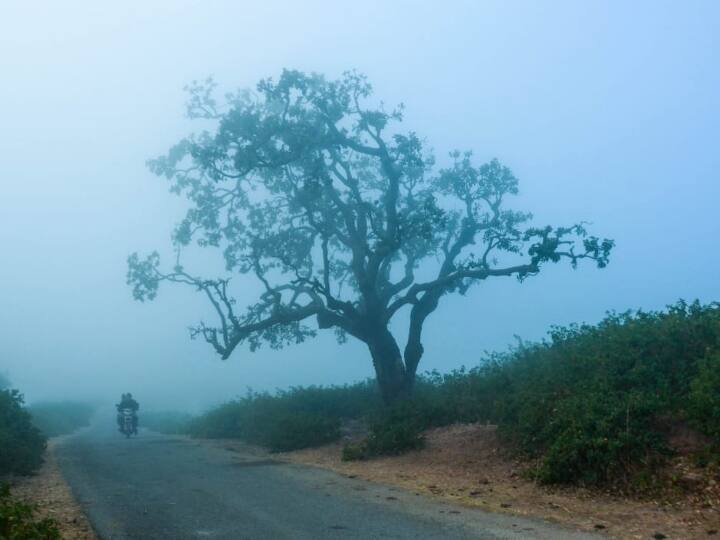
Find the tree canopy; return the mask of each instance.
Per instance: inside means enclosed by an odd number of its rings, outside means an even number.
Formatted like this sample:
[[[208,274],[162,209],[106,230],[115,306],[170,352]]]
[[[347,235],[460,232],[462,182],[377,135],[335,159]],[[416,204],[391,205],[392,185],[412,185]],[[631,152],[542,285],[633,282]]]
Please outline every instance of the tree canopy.
[[[518,193],[518,179],[496,159],[477,166],[470,152],[453,152],[445,165],[439,167],[423,139],[413,132],[402,132],[403,106],[389,110],[373,101],[371,87],[366,78],[352,71],[335,80],[296,71],[284,71],[278,80],[263,79],[254,91],[239,91],[218,102],[213,80],[191,84],[187,115],[213,127],[180,141],[165,155],[149,162],[152,171],[170,180],[172,191],[187,198],[191,207],[172,235],[179,256],[173,268],[163,269],[157,251],[145,257],[129,256],[128,281],[137,300],[153,300],[162,281],[189,285],[206,295],[218,317],[215,323],[200,322],[190,333],[207,341],[224,360],[244,342],[253,350],[265,342],[273,348],[304,341],[321,329],[333,329],[341,343],[350,335],[368,345],[383,398],[389,402],[410,391],[423,353],[422,327],[446,294],[464,293],[489,277],[514,276],[521,280],[536,275],[545,264],[566,260],[574,267],[585,258],[604,268],[614,243],[588,234],[583,222],[561,227],[529,225],[531,215],[507,207],[507,198]],[[193,242],[223,252],[227,273],[218,277],[198,277],[181,265],[180,250]],[[253,298],[232,288],[231,276],[238,273],[254,276],[262,291]],[[402,315],[407,327],[398,338],[391,331],[390,321]]]

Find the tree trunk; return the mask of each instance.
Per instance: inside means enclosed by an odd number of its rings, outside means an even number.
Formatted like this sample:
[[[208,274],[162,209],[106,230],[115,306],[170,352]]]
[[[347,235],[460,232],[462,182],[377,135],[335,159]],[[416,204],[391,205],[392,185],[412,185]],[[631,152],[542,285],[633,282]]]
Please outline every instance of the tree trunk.
[[[419,340],[419,333],[417,339],[409,341],[405,349],[404,357],[405,363],[406,374],[405,374],[409,391],[412,391],[416,377],[417,369],[424,352],[424,348]]]
[[[377,380],[383,401],[387,405],[391,404],[409,396],[412,385],[408,379],[407,374],[400,350],[395,340],[388,330],[380,331],[367,343],[373,360]]]

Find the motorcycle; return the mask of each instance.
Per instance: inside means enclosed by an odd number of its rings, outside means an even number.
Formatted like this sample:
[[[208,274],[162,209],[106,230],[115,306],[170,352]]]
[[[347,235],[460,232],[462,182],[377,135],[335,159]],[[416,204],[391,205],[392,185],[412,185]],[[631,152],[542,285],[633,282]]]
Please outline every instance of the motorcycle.
[[[120,422],[120,431],[128,438],[132,435],[137,435],[137,430],[136,425],[135,414],[133,410],[128,408],[124,408],[119,410]]]

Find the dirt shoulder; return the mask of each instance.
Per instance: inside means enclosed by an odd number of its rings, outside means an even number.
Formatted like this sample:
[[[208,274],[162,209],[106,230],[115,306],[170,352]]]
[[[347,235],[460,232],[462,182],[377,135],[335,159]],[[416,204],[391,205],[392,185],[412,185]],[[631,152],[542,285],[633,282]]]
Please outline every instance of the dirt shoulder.
[[[38,507],[38,516],[42,518],[51,518],[55,520],[64,540],[98,540],[89,522],[74,498],[70,489],[63,477],[57,464],[54,453],[54,447],[58,444],[58,440],[51,440],[48,444],[44,464],[35,475],[14,479],[12,487],[12,495]]]
[[[379,458],[360,462],[341,462],[341,444],[274,455],[279,459],[333,470],[344,475],[401,487],[411,491],[487,510],[536,517],[590,531],[603,533],[610,537],[631,539],[664,538],[720,538],[720,491],[715,487],[704,488],[702,496],[684,497],[671,501],[642,501],[579,489],[548,489],[522,477],[520,464],[505,456],[493,426],[475,425],[457,425],[428,431],[426,448],[400,456]],[[225,442],[226,448],[231,449],[232,444]]]

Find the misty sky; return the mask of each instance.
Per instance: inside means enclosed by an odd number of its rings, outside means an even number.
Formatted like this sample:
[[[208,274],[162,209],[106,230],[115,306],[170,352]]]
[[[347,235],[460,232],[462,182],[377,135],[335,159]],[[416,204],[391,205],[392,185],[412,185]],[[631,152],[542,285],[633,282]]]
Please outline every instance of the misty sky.
[[[144,406],[197,408],[243,393],[247,386],[264,390],[296,384],[349,382],[372,375],[369,355],[360,343],[338,346],[330,332],[300,347],[251,354],[244,348],[222,363],[204,343],[189,341],[187,328],[208,312],[205,299],[183,288],[163,287],[155,303],[135,303],[125,282],[127,254],[155,249],[168,253],[172,228],[184,211],[183,201],[168,193],[168,184],[148,171],[144,163],[196,128],[184,118],[185,84],[212,74],[224,90],[253,86],[260,78],[279,75],[283,67],[319,72],[332,78],[353,67],[369,76],[378,97],[389,103],[406,103],[406,126],[427,138],[442,165],[450,149],[473,149],[479,161],[499,157],[520,179],[521,194],[511,206],[532,211],[539,225],[590,221],[592,232],[616,239],[617,247],[608,269],[551,267],[521,285],[512,279],[485,282],[466,297],[447,298],[427,324],[423,368],[445,370],[478,363],[484,349],[504,349],[516,335],[539,340],[551,324],[599,320],[607,310],[656,309],[682,299],[720,300],[718,204],[720,200],[720,2],[662,2],[352,1],[129,1],[123,2],[2,0],[0,8],[0,367],[31,400],[63,397],[113,399],[130,389]]]

